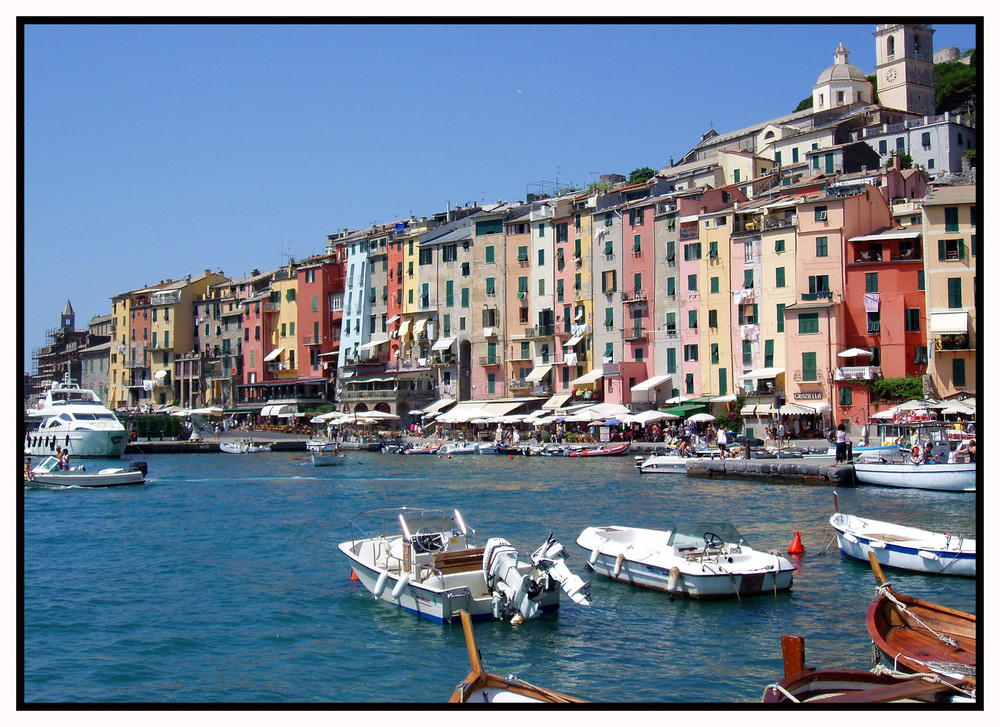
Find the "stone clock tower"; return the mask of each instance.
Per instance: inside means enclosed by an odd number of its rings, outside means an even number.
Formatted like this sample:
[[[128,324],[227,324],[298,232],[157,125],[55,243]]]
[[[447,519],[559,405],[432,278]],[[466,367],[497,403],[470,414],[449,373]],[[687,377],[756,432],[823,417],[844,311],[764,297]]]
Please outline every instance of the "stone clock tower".
[[[879,24],[875,33],[876,41],[876,64],[878,99],[879,105],[922,115],[934,115],[936,110],[933,74],[933,27],[925,24]]]

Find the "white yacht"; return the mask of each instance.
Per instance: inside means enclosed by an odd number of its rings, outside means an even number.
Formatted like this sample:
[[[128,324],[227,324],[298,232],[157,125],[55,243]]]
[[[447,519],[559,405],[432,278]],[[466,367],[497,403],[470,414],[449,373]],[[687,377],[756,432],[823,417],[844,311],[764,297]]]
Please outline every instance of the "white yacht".
[[[29,423],[24,442],[24,454],[30,456],[46,456],[55,453],[56,447],[67,448],[72,457],[119,458],[124,452],[129,437],[126,429],[111,410],[107,409],[93,391],[81,388],[67,378],[60,382],[54,382],[36,408],[28,410],[26,419]]]

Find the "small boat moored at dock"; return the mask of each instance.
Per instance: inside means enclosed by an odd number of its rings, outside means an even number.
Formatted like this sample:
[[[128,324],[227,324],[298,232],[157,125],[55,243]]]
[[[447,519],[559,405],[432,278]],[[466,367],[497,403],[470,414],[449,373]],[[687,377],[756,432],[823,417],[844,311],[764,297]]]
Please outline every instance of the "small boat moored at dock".
[[[676,523],[665,531],[619,526],[591,527],[584,530],[576,541],[579,546],[590,552],[589,565],[595,572],[616,581],[697,599],[733,598],[788,590],[792,587],[794,566],[781,556],[752,549],[733,525],[719,522]]]
[[[654,455],[636,464],[642,474],[656,473],[687,473],[687,459],[678,455]]]
[[[573,449],[564,452],[565,456],[576,457],[616,456],[627,454],[630,448],[630,442],[623,442],[616,444],[608,444],[592,447]]]
[[[338,466],[345,464],[348,457],[335,451],[328,452],[321,451],[318,453],[312,454],[309,459],[312,465],[317,467]]]
[[[271,448],[269,444],[259,444],[250,440],[241,440],[243,441],[221,442],[219,445],[220,450],[227,453],[239,454],[243,454],[265,452],[270,452]]]
[[[918,528],[864,518],[838,511],[830,519],[830,524],[836,532],[840,551],[846,556],[869,564],[871,555],[875,556],[881,566],[932,574],[976,577],[976,540],[960,534],[930,532]]]

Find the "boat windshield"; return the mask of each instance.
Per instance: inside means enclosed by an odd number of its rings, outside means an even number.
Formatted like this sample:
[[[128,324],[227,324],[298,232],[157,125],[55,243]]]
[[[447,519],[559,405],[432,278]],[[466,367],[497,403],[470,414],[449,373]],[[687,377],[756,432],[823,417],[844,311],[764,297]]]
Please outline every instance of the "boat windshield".
[[[711,532],[727,543],[738,543],[742,540],[747,544],[741,534],[732,524],[723,522],[690,522],[688,523],[677,523],[671,530],[668,546],[676,547],[694,545],[702,548],[706,543],[706,534]]]
[[[439,533],[460,533],[462,529],[456,519],[454,511],[440,510],[414,510],[412,511],[401,511],[400,516],[405,523],[407,530],[411,536],[420,532]]]
[[[39,464],[32,468],[32,471],[41,472],[51,472],[59,469],[59,463],[56,457],[48,456],[39,463]]]

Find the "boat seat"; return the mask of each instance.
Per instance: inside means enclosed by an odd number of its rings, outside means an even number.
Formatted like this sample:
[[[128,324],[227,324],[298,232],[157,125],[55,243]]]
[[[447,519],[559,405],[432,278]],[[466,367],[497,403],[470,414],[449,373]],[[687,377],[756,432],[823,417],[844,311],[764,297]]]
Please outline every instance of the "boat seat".
[[[905,542],[914,540],[913,538],[892,534],[870,533],[863,533],[862,537],[875,540],[880,540],[884,542]]]
[[[431,567],[439,570],[442,574],[469,571],[481,569],[485,548],[471,548],[467,549],[435,553],[430,563]]]

